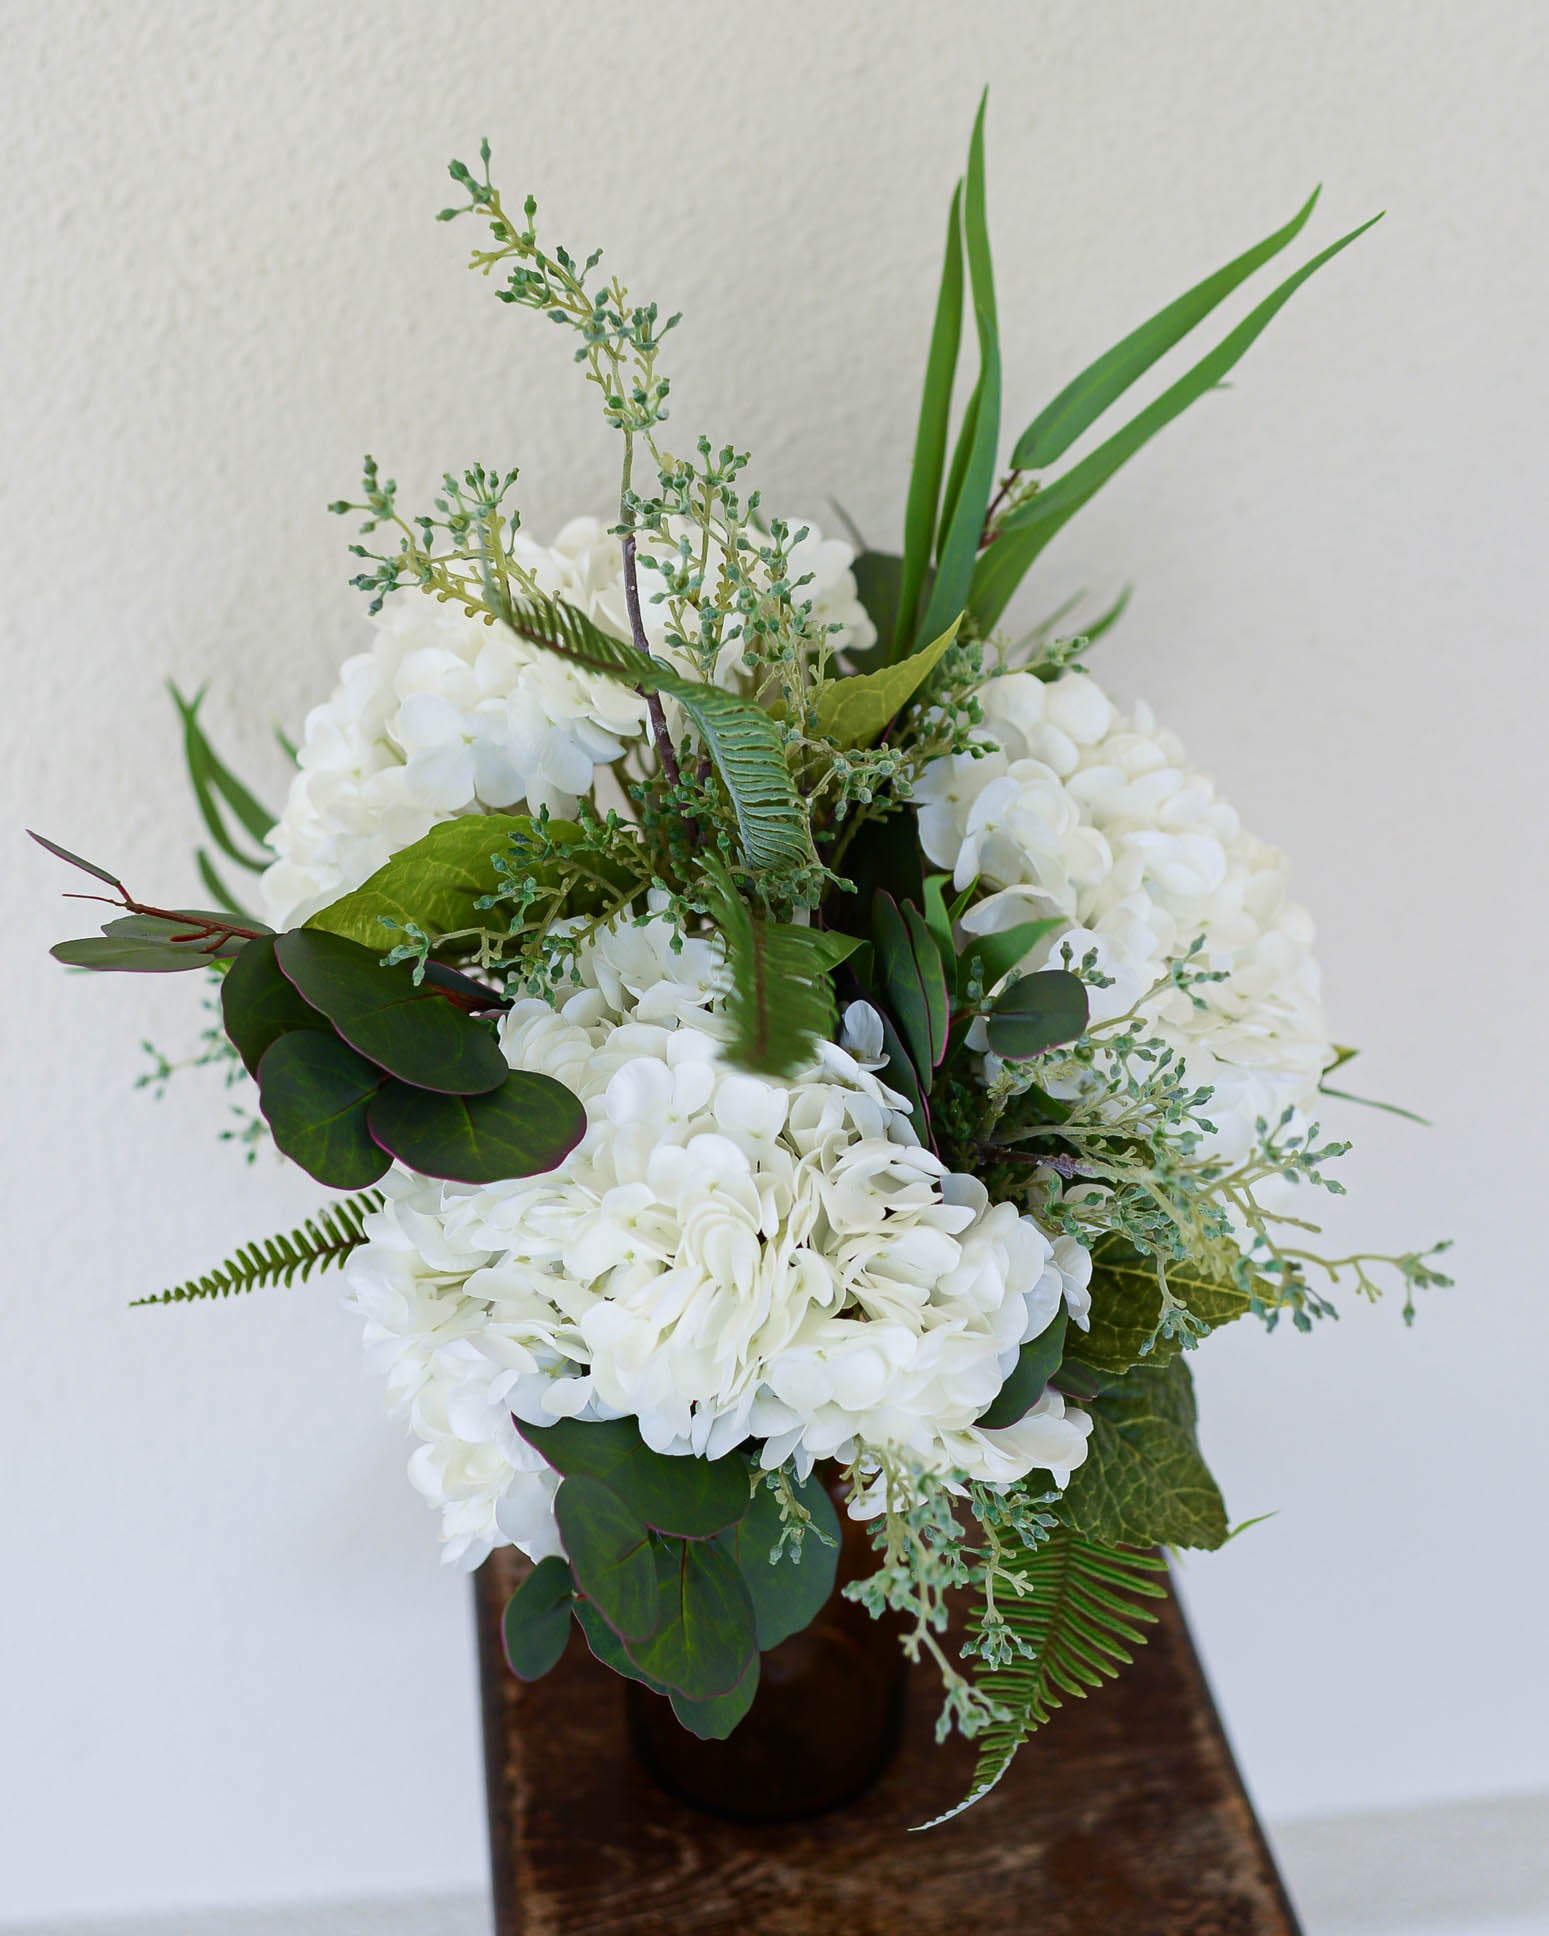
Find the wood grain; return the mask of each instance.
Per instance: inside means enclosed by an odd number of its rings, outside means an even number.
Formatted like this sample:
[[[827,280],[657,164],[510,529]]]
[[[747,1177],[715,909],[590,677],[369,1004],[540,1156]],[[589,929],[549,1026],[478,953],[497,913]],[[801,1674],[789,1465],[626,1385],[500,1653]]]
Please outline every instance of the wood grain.
[[[508,1551],[495,1554],[476,1578],[497,1936],[692,1936],[753,1931],[765,1936],[1183,1936],[1296,1936],[1297,1926],[1248,1801],[1175,1598],[1132,1669],[1092,1699],[1068,1705],[1023,1749],[1002,1785],[966,1815],[924,1836],[906,1833],[964,1793],[974,1757],[966,1743],[933,1744],[934,1694],[923,1668],[915,1680],[903,1750],[876,1787],[851,1807],[811,1821],[767,1827],[729,1823],[680,1805],[657,1789],[637,1764],[626,1736],[622,1685],[592,1660],[578,1634],[557,1670],[528,1688],[511,1678],[501,1655],[498,1619],[523,1563]]]

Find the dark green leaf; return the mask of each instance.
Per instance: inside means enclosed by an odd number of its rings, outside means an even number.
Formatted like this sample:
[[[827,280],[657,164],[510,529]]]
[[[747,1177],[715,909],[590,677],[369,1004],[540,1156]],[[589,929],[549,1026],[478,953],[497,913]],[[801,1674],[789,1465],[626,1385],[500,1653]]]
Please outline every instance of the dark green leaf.
[[[584,1106],[565,1086],[538,1072],[509,1071],[499,1089],[473,1095],[438,1094],[397,1081],[387,1081],[370,1106],[370,1130],[377,1142],[407,1167],[424,1176],[471,1183],[486,1183],[538,1174],[555,1168],[579,1143],[587,1128]]]
[[[1155,1364],[1168,1362],[1183,1348],[1181,1337],[1154,1337],[1163,1309],[1156,1260],[1145,1256],[1121,1238],[1110,1235],[1094,1246],[1090,1327],[1080,1342],[1080,1358],[1099,1370],[1120,1374],[1144,1359]],[[1167,1281],[1172,1294],[1198,1320],[1213,1329],[1230,1322],[1250,1310],[1251,1293],[1204,1273],[1187,1261],[1167,1265]]]
[[[900,903],[907,899],[922,900],[922,858],[912,814],[906,812],[864,822],[843,852],[842,871],[855,886],[855,895],[841,903],[844,925],[863,927],[876,892],[885,891]]]
[[[980,366],[972,403],[961,429],[938,546],[936,576],[917,636],[927,639],[937,637],[968,604],[975,563],[995,478],[1001,402],[1001,364],[985,196],[984,153],[985,102],[981,100],[971,140],[963,206],[964,241],[978,338]]]
[[[676,1546],[665,1595],[662,1622],[647,1639],[627,1641],[626,1652],[645,1673],[669,1689],[697,1702],[732,1693],[757,1655],[753,1606],[737,1563],[718,1542],[689,1539]]]
[[[815,725],[818,733],[843,748],[870,746],[880,739],[898,713],[915,697],[955,638],[960,620],[954,620],[947,630],[907,658],[869,672],[856,672],[834,681],[823,690],[817,703]]]
[[[1069,924],[1062,916],[1026,922],[995,933],[969,936],[962,949],[963,981],[966,986],[967,971],[977,957],[980,984],[983,989],[990,990],[1015,968],[1019,967],[1036,945],[1048,935]]]
[[[951,879],[946,874],[933,874],[925,878],[922,888],[922,904],[924,916],[948,977],[956,985],[958,957],[953,931],[953,922],[944,897],[944,889]]]
[[[1217,346],[1122,429],[1004,519],[995,541],[983,552],[974,570],[970,606],[980,630],[986,633],[994,626],[1029,566],[1063,526],[1132,455],[1201,396],[1216,388],[1295,291],[1315,272],[1372,226],[1370,220],[1337,241],[1288,278]]]
[[[507,1662],[517,1678],[527,1683],[539,1679],[555,1666],[565,1650],[569,1635],[575,1586],[567,1560],[556,1555],[541,1560],[508,1601],[502,1619],[502,1642]]]
[[[1060,1516],[1078,1533],[1107,1545],[1219,1547],[1227,1538],[1228,1526],[1220,1493],[1201,1455],[1196,1436],[1197,1412],[1188,1364],[1178,1357],[1164,1366],[1138,1365],[1089,1404],[1094,1424],[1085,1461],[1073,1474],[1060,1506]]]
[[[584,1474],[566,1478],[555,1493],[554,1508],[578,1590],[596,1605],[614,1631],[627,1641],[653,1633],[659,1620],[656,1565],[647,1528],[619,1496],[601,1482]]]
[[[918,908],[907,902],[902,911],[889,894],[878,893],[872,901],[872,932],[876,972],[884,1002],[902,1034],[922,1084],[926,1088],[945,1051],[949,1009],[945,970],[935,940]]]
[[[1198,325],[1231,292],[1295,238],[1310,217],[1320,192],[1316,188],[1299,212],[1287,224],[1170,303],[1081,372],[1040,413],[1018,441],[1011,460],[1016,469],[1042,469],[1052,463],[1147,370]]]
[[[249,1073],[256,1075],[259,1063],[272,1042],[295,1029],[331,1032],[327,1018],[307,1001],[277,965],[274,936],[262,936],[243,946],[224,977],[220,993],[224,1027]]]
[[[949,427],[952,393],[960,346],[964,285],[962,250],[961,182],[954,189],[950,206],[942,271],[922,393],[905,516],[903,553],[895,605],[895,624],[890,632],[878,636],[891,644],[891,657],[902,658],[912,649],[933,550]]]
[[[230,934],[228,913],[223,910],[182,910],[167,914],[132,913],[103,923],[103,935],[119,940],[147,942],[157,946],[172,946],[205,960],[234,958],[246,946],[247,936]],[[212,928],[219,936],[218,944],[212,947]],[[272,931],[259,927],[257,931],[267,936]]]
[[[933,1148],[933,1142],[926,1091],[918,1071],[898,1029],[885,1009],[877,1009],[882,1025],[887,1061],[881,1073],[884,1082],[908,1101],[914,1129],[922,1145]]]
[[[845,645],[845,660],[852,670],[868,671],[888,662],[898,624],[902,560],[896,555],[861,548],[854,559],[851,568],[859,599],[875,627],[877,636],[873,645],[860,649]]]
[[[309,1003],[326,1015],[349,1045],[403,1082],[447,1095],[473,1096],[497,1089],[509,1071],[491,1027],[462,1011],[431,985],[416,985],[409,962],[383,968],[369,949],[331,933],[297,928],[277,938],[275,956],[283,972]]]
[[[704,856],[706,899],[726,946],[726,1014],[731,1031],[722,1053],[735,1066],[761,1074],[788,1076],[812,1060],[818,1042],[833,1038],[838,1013],[829,972],[860,945],[854,938],[755,918],[716,855]]]
[[[624,1642],[609,1626],[598,1608],[589,1601],[579,1598],[573,1603],[573,1611],[581,1626],[591,1652],[599,1662],[621,1676],[636,1681],[664,1697],[667,1690],[637,1667],[625,1650]]]
[[[261,1107],[277,1147],[316,1179],[339,1189],[358,1190],[376,1181],[390,1165],[387,1153],[374,1142],[367,1125],[367,1106],[382,1079],[380,1070],[353,1051],[335,1035],[307,1029],[284,1034],[270,1045],[257,1068]]]
[[[51,956],[65,965],[101,971],[151,973],[178,972],[209,966],[213,958],[183,947],[173,947],[102,935],[63,941],[50,948]]]
[[[833,1593],[840,1543],[839,1519],[825,1485],[811,1477],[795,1491],[810,1516],[797,1556],[787,1547],[778,1561],[770,1563],[782,1533],[779,1500],[767,1485],[760,1485],[744,1518],[719,1537],[737,1562],[754,1608],[757,1648],[763,1653],[808,1626]]]
[[[1008,1061],[1033,1057],[1054,1046],[1077,1039],[1087,1029],[1088,999],[1084,983],[1068,970],[1043,970],[1014,981],[991,1001],[985,1018],[989,1047]]]
[[[710,1538],[734,1524],[749,1510],[750,1493],[747,1461],[736,1452],[715,1460],[656,1453],[643,1443],[633,1417],[602,1421],[560,1420],[542,1427],[518,1420],[518,1430],[559,1473],[594,1477],[619,1495],[656,1532],[690,1538]]]
[[[997,1429],[1017,1424],[1036,1403],[1061,1365],[1069,1317],[1063,1307],[1046,1330],[1022,1346],[1016,1363],[995,1400],[976,1422],[981,1428]]]
[[[671,1692],[670,1699],[674,1715],[682,1726],[700,1739],[719,1740],[729,1736],[747,1713],[757,1692],[760,1676],[760,1661],[755,1653],[738,1683],[727,1694],[700,1700],[693,1700],[676,1691]]]
[[[122,892],[121,884],[114,875],[47,838],[29,829],[29,837],[50,853],[104,883]]]

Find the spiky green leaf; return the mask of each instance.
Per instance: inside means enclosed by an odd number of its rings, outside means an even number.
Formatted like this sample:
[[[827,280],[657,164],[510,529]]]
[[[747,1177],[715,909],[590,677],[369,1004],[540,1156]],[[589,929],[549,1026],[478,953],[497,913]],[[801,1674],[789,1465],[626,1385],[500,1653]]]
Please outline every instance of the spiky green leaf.
[[[305,1281],[315,1272],[342,1265],[352,1251],[367,1241],[363,1225],[367,1215],[382,1206],[384,1199],[377,1191],[367,1191],[329,1203],[297,1229],[245,1245],[211,1271],[154,1295],[134,1300],[131,1308],[234,1296],[264,1286]]]
[[[1185,1360],[1178,1358],[1165,1365],[1139,1364],[1090,1401],[1093,1428],[1084,1462],[1073,1475],[1060,1506],[1061,1516],[1086,1537],[1108,1544],[1156,1544],[1213,1549],[1225,1542],[1229,1530],[1221,1495],[1201,1453],[1197,1438],[1197,1412],[1191,1375]]]
[[[951,399],[960,346],[964,287],[962,232],[962,182],[955,185],[949,211],[944,257],[920,406],[906,508],[903,547],[892,632],[885,636],[891,658],[905,658],[913,646],[934,544],[950,418]]]

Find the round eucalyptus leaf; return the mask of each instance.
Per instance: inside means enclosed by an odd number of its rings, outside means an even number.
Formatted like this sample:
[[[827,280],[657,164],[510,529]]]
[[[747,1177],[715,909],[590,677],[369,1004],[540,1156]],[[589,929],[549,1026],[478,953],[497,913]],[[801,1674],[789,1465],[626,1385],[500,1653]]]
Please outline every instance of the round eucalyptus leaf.
[[[602,1664],[621,1676],[637,1681],[659,1694],[665,1694],[666,1690],[639,1669],[625,1651],[624,1642],[609,1626],[595,1604],[585,1598],[576,1598],[573,1609],[593,1656]]]
[[[568,1640],[575,1585],[566,1560],[554,1554],[542,1560],[519,1586],[506,1605],[502,1620],[502,1639],[507,1662],[518,1679],[531,1682],[542,1677],[560,1660]]]
[[[760,1675],[760,1660],[756,1653],[749,1662],[741,1678],[727,1694],[696,1701],[674,1690],[670,1696],[671,1706],[680,1725],[701,1739],[718,1740],[727,1738],[747,1713],[757,1692]]]
[[[736,1451],[716,1460],[657,1453],[644,1444],[633,1417],[602,1421],[562,1419],[545,1428],[517,1420],[519,1432],[562,1474],[586,1474],[600,1480],[627,1502],[649,1528],[660,1533],[687,1538],[709,1538],[738,1522],[751,1505],[747,1460]]]
[[[757,1655],[755,1611],[736,1561],[717,1540],[658,1541],[662,1572],[658,1581],[659,1623],[647,1638],[626,1640],[627,1654],[646,1674],[670,1690],[699,1702],[732,1693]]]
[[[780,1540],[782,1522],[778,1498],[768,1486],[761,1483],[744,1518],[718,1540],[734,1557],[754,1607],[757,1648],[763,1653],[808,1626],[833,1592],[840,1546],[840,1526],[835,1506],[825,1486],[814,1477],[795,1489],[797,1498],[810,1514],[797,1554],[787,1545],[777,1562],[770,1559]]]
[[[652,1633],[659,1619],[657,1569],[648,1529],[621,1499],[601,1482],[583,1475],[565,1479],[554,1496],[554,1509],[577,1588],[600,1609],[608,1623],[626,1642]]]
[[[372,1138],[367,1121],[367,1106],[382,1079],[381,1072],[332,1034],[306,1029],[283,1034],[267,1048],[257,1068],[260,1106],[279,1149],[319,1181],[339,1189],[356,1190],[375,1182],[389,1167],[390,1157]]]
[[[1029,1058],[1077,1038],[1086,1031],[1089,1010],[1086,987],[1077,976],[1066,970],[1044,970],[1019,978],[994,998],[985,1016],[989,1048],[1008,1061]]]
[[[552,1078],[533,1072],[508,1070],[503,1085],[488,1094],[440,1095],[396,1081],[387,1081],[370,1105],[370,1132],[381,1146],[409,1168],[425,1176],[478,1184],[536,1174],[554,1168],[579,1142],[587,1125],[583,1106],[571,1092]]]
[[[331,1032],[326,1016],[307,1002],[280,969],[276,960],[274,937],[264,936],[246,943],[223,978],[221,993],[222,1016],[226,1031],[249,1073],[254,1075],[265,1052],[280,1036],[297,1029]]]
[[[103,971],[147,973],[181,972],[210,966],[213,956],[200,955],[187,948],[104,934],[57,943],[50,950],[52,957],[65,965]]]
[[[491,1027],[466,1013],[429,982],[416,985],[409,962],[383,967],[371,950],[335,934],[297,928],[278,937],[274,949],[282,971],[308,1002],[327,1016],[346,1043],[405,1083],[443,1094],[472,1095],[494,1090],[504,1081],[508,1068]]]

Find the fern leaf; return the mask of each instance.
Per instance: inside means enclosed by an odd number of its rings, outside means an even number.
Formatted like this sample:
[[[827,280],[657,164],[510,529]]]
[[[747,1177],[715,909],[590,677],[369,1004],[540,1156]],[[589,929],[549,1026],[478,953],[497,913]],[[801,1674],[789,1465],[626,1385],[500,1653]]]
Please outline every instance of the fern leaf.
[[[214,1270],[152,1296],[133,1300],[131,1308],[232,1296],[266,1285],[306,1280],[314,1272],[341,1265],[350,1252],[367,1241],[363,1223],[368,1214],[382,1206],[384,1199],[378,1191],[368,1191],[330,1203],[296,1230],[243,1246]]]
[[[861,944],[854,938],[816,929],[768,922],[754,918],[719,859],[706,855],[706,880],[710,909],[726,944],[728,989],[724,1011],[732,1030],[723,1052],[732,1064],[757,1074],[791,1075],[814,1055],[817,1042],[833,1038],[838,1011],[829,972]]]
[[[988,1793],[1002,1778],[1020,1746],[1067,1697],[1082,1698],[1116,1676],[1147,1637],[1145,1630],[1158,1616],[1144,1601],[1165,1597],[1166,1587],[1155,1575],[1165,1572],[1165,1562],[1154,1552],[1098,1545],[1060,1524],[1042,1545],[1006,1556],[1005,1564],[1024,1579],[1028,1590],[1020,1598],[1002,1588],[996,1595],[997,1608],[1028,1653],[975,1678],[976,1686],[1006,1712],[1007,1719],[990,1723],[979,1739],[979,1755],[970,1791],[959,1804],[920,1827],[934,1827],[960,1814]]]
[[[744,861],[750,869],[799,867],[813,860],[808,820],[788,769],[780,726],[763,708],[721,688],[681,676],[650,655],[602,631],[576,609],[559,600],[525,599],[505,605],[501,615],[517,634],[584,670],[675,699],[694,724],[726,789],[736,817]]]

